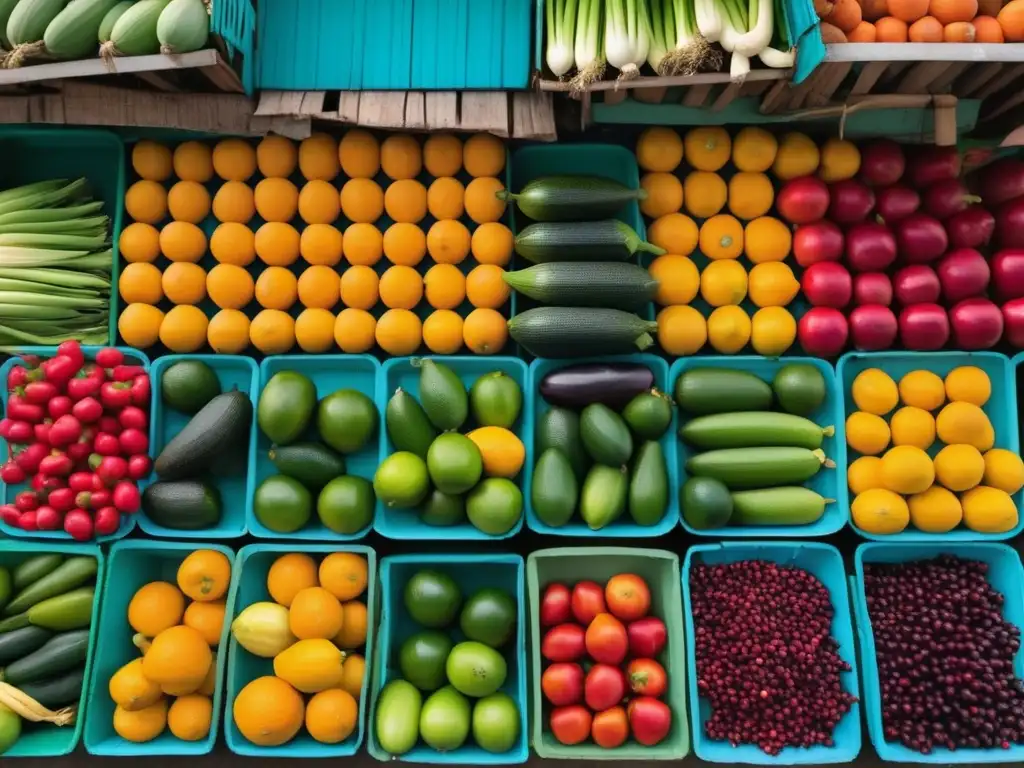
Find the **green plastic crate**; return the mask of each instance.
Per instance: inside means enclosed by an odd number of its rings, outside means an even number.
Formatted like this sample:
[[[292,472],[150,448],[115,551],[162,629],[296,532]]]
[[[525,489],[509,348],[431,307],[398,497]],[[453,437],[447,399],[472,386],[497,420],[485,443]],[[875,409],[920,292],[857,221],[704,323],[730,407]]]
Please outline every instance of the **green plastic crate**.
[[[666,550],[617,547],[575,547],[538,550],[527,558],[527,590],[529,606],[532,698],[531,717],[531,736],[533,749],[539,757],[550,759],[614,760],[680,760],[690,752],[690,742],[687,709],[685,650],[679,557]],[[543,663],[540,652],[542,634],[539,613],[542,592],[549,584],[560,582],[570,586],[578,581],[591,580],[604,585],[613,575],[632,572],[644,579],[650,587],[652,597],[650,614],[662,619],[667,626],[668,644],[657,659],[664,667],[668,676],[668,691],[665,698],[673,713],[672,727],[667,737],[657,745],[649,747],[630,741],[617,749],[606,749],[589,742],[573,746],[561,745],[545,727],[550,706],[545,703],[540,685]]]

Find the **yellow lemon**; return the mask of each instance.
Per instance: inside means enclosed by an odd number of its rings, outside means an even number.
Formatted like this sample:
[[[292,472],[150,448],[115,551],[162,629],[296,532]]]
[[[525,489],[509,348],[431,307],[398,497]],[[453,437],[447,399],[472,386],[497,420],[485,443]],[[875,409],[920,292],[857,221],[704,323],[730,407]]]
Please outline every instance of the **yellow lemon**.
[[[934,485],[924,492],[910,496],[908,503],[911,524],[919,530],[930,533],[944,533],[954,529],[962,520],[962,510],[961,503],[952,492],[938,485]]]
[[[882,535],[898,533],[905,529],[910,519],[909,507],[905,501],[899,494],[880,488],[868,490],[856,496],[851,505],[851,514],[854,525],[867,533]]]
[[[721,307],[727,305],[739,305],[747,295],[747,273],[743,266],[736,260],[721,260],[709,263],[702,272],[700,280],[700,293],[704,300],[713,307]]]
[[[941,485],[952,491],[959,492],[969,490],[982,482],[985,470],[985,462],[980,452],[974,446],[962,444],[946,445],[935,457],[933,461],[936,479]]]
[[[1003,449],[991,449],[984,454],[984,463],[985,467],[983,481],[986,486],[997,488],[1009,494],[1014,494],[1024,486],[1024,461],[1014,452]]]
[[[657,316],[659,345],[668,355],[683,356],[697,354],[707,341],[707,324],[700,312],[690,306],[681,305],[665,307]]]
[[[934,466],[931,459],[925,451],[914,446],[904,445],[891,448],[882,456],[882,480],[886,488],[897,493],[907,495],[924,492],[934,483],[935,477]]]
[[[748,279],[748,291],[751,301],[759,307],[784,307],[792,301],[800,290],[800,283],[796,279],[791,268],[782,262],[775,261],[757,264],[751,269]]]
[[[779,356],[789,349],[795,339],[797,331],[797,324],[795,319],[789,311],[783,307],[772,306],[763,308],[754,313],[752,320],[751,342],[754,349],[758,354],[770,357]]]
[[[900,399],[906,405],[932,411],[942,406],[945,401],[945,392],[943,380],[933,372],[925,370],[911,371],[901,378],[898,386]]]
[[[993,447],[995,435],[992,425],[984,411],[976,405],[965,401],[954,401],[943,407],[936,419],[937,436],[946,444],[966,443],[982,451],[986,451]]]
[[[889,444],[891,436],[889,426],[880,416],[862,411],[856,411],[848,417],[846,423],[846,433],[848,445],[859,453],[866,455],[876,455],[882,453]]]
[[[1009,494],[1002,490],[986,486],[979,486],[964,493],[961,499],[964,524],[971,530],[982,533],[1003,533],[1011,530],[1017,526],[1019,518],[1017,509]]]
[[[926,451],[935,440],[935,420],[927,410],[911,406],[906,406],[897,410],[890,419],[890,427],[893,445],[913,445]]]
[[[708,338],[713,348],[723,354],[735,354],[742,350],[750,339],[752,327],[751,319],[741,307],[733,305],[719,307],[712,312],[707,321],[708,333]]]
[[[946,395],[950,401],[962,401],[981,407],[987,402],[991,395],[991,383],[987,374],[982,370],[974,366],[961,366],[950,371],[944,382]]]
[[[895,408],[899,401],[899,395],[897,385],[890,376],[878,368],[871,368],[860,372],[853,381],[851,391],[853,399],[859,409],[880,416],[884,416]]]
[[[858,495],[866,491],[884,487],[881,475],[882,460],[874,456],[862,456],[850,464],[847,471],[847,481],[851,493]]]

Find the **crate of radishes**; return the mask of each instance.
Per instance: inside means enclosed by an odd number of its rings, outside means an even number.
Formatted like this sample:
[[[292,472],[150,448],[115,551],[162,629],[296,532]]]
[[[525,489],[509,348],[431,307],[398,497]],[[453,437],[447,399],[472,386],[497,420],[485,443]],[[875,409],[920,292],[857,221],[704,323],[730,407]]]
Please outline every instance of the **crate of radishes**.
[[[0,531],[12,537],[71,538],[81,541],[118,539],[132,530],[140,504],[139,481],[150,475],[150,412],[151,390],[148,358],[136,349],[84,347],[71,340],[57,347],[24,347],[0,366],[0,375],[6,383],[2,395],[4,411],[0,426],[0,446],[4,452],[4,462],[0,468],[3,504],[0,508]]]

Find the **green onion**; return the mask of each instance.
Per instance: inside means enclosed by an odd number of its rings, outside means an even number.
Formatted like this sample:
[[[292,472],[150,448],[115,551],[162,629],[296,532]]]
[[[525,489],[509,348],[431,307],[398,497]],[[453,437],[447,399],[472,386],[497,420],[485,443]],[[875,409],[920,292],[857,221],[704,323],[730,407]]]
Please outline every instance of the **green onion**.
[[[577,0],[547,0],[546,7],[547,40],[546,45],[546,63],[554,75],[561,78],[572,69],[574,62],[573,48],[576,25]]]
[[[571,81],[571,91],[577,94],[586,90],[587,86],[601,78],[605,68],[602,33],[604,2],[600,0],[579,0],[579,4],[574,43],[574,56],[577,73]]]

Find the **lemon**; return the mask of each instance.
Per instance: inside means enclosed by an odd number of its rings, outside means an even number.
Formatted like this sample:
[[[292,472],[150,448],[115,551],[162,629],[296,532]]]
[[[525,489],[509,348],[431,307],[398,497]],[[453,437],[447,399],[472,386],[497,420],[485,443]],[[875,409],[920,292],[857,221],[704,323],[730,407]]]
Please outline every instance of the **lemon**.
[[[961,503],[952,492],[938,485],[934,485],[925,491],[911,496],[908,500],[908,505],[911,524],[919,530],[930,533],[946,533],[961,523],[962,515]]]
[[[688,306],[670,306],[664,308],[657,316],[659,344],[668,355],[681,356],[696,354],[707,342],[707,327],[704,317],[695,308]]]
[[[737,354],[750,340],[752,323],[745,311],[739,306],[730,305],[720,307],[714,310],[709,317],[707,323],[708,338],[713,348],[723,354]]]
[[[945,392],[943,380],[933,372],[924,370],[917,370],[909,373],[902,377],[898,386],[900,398],[905,405],[932,411],[942,406],[945,401]]]
[[[868,533],[880,535],[899,533],[906,527],[910,519],[908,504],[900,495],[888,490],[880,488],[868,490],[856,496],[851,505],[851,514],[854,525]]]
[[[995,435],[992,425],[984,411],[976,405],[965,401],[953,401],[943,407],[936,419],[936,428],[939,439],[948,445],[961,443],[972,445],[980,451],[986,451],[993,447]]]
[[[999,489],[1011,495],[1020,490],[1024,485],[1024,463],[1018,455],[1008,450],[1002,449],[993,449],[986,452],[983,457],[985,466],[983,480],[985,485]]]
[[[882,456],[882,480],[885,487],[894,492],[906,495],[924,492],[933,484],[935,479],[935,470],[931,459],[925,451],[914,446],[905,445],[891,448]]]
[[[935,420],[929,412],[923,409],[912,406],[906,406],[897,410],[890,419],[890,427],[893,445],[911,445],[927,450],[935,440]]]
[[[982,482],[985,470],[985,462],[980,452],[974,446],[963,444],[952,444],[944,447],[935,457],[933,462],[937,481],[946,488],[952,491],[959,492],[969,490]]]
[[[700,294],[713,307],[720,307],[728,305],[739,305],[747,295],[747,273],[742,264],[733,259],[725,259],[710,262],[701,273],[700,284]]]
[[[856,451],[865,455],[876,455],[882,453],[890,443],[890,432],[889,425],[879,416],[862,411],[858,411],[848,417],[846,423],[847,444]]]
[[[987,374],[982,370],[974,366],[962,366],[952,370],[946,377],[944,385],[946,394],[949,400],[966,402],[981,407],[987,402],[991,395],[991,383]]]
[[[1003,490],[986,486],[979,486],[968,491],[961,497],[964,524],[973,531],[984,533],[1004,533],[1016,527],[1019,519],[1016,507],[1010,496]]]
[[[882,482],[881,475],[882,460],[874,456],[862,456],[849,465],[847,472],[847,478],[849,489],[853,494],[858,495],[865,491],[884,487]]]
[[[884,416],[895,408],[899,401],[899,394],[897,386],[893,379],[880,369],[872,368],[860,372],[853,381],[851,392],[854,402],[860,410],[880,416]]]
[[[759,307],[782,307],[788,305],[796,296],[800,288],[800,283],[796,279],[791,268],[783,262],[765,262],[754,266],[749,273],[748,282],[748,291],[751,301]]]
[[[789,311],[782,307],[765,307],[755,312],[752,318],[751,342],[754,349],[758,354],[770,357],[779,356],[789,349],[795,339],[797,331],[797,324],[795,319]]]

